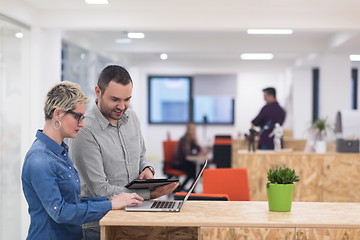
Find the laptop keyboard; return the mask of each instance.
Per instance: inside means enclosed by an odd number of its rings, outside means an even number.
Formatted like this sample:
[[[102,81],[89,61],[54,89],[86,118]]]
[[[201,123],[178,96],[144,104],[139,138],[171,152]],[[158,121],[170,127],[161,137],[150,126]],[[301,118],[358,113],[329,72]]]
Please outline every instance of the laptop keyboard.
[[[156,201],[155,203],[154,201],[151,207],[152,208],[161,208],[170,209],[174,207],[175,203],[176,202],[166,201]]]

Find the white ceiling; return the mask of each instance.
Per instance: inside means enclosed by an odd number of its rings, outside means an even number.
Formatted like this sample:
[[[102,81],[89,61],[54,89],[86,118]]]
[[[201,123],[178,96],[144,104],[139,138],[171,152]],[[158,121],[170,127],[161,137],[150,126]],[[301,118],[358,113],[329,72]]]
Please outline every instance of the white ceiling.
[[[64,37],[68,40],[116,59],[126,59],[134,62],[159,61],[159,53],[166,52],[169,56],[169,61],[205,61],[240,62],[240,53],[251,52],[269,52],[274,53],[275,57],[273,61],[285,61],[292,65],[300,60],[313,64],[314,56],[320,56],[328,52],[343,54],[360,53],[360,1],[356,0],[204,0],[109,0],[110,4],[105,6],[86,5],[82,0],[24,0],[34,11],[39,25],[49,28],[60,29],[64,31]],[[246,35],[246,28],[294,28],[294,35]],[[124,37],[126,31],[141,31],[145,33],[145,39],[134,40],[131,44],[115,44],[115,39]]]

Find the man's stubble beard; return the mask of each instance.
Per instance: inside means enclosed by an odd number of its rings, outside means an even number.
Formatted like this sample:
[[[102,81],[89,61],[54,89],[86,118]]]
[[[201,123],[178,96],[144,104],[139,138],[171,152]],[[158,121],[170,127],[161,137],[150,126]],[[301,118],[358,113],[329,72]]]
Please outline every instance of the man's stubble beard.
[[[106,106],[104,105],[102,100],[100,101],[98,101],[98,106],[100,111],[103,115],[106,118],[110,118],[110,119],[118,121],[119,120],[122,118],[127,109],[125,106],[125,109],[120,113],[122,113],[121,116],[117,117],[115,117],[112,115],[114,111],[113,110],[115,109],[109,109],[103,106]]]

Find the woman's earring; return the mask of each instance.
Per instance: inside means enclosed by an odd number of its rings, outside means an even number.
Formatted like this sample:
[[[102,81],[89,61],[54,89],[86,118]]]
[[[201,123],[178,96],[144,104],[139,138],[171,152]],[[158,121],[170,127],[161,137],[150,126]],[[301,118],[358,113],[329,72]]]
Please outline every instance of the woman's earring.
[[[57,130],[61,128],[61,121],[57,120],[56,120],[53,127],[55,127],[53,128]]]

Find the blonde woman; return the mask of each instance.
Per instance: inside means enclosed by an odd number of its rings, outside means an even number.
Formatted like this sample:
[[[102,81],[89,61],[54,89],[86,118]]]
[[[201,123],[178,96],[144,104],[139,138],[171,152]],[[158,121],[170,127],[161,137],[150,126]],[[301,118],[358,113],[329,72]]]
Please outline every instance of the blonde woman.
[[[109,197],[99,197],[79,198],[80,190],[80,185],[78,173],[74,168],[73,164],[68,155],[68,146],[63,142],[64,138],[74,138],[84,125],[85,105],[89,100],[81,90],[78,84],[65,81],[54,85],[47,94],[44,107],[45,119],[45,124],[43,130],[38,130],[36,134],[36,139],[32,145],[25,158],[22,173],[22,177],[23,191],[29,206],[28,210],[30,215],[31,221],[27,239],[50,239],[54,240],[58,239],[77,240],[82,240],[82,230],[80,225],[87,222],[97,221],[105,215],[110,209],[120,209],[130,204],[139,204],[143,199],[135,193],[123,193]]]

